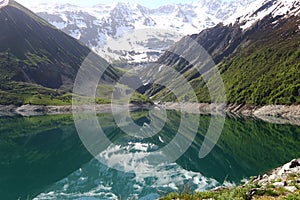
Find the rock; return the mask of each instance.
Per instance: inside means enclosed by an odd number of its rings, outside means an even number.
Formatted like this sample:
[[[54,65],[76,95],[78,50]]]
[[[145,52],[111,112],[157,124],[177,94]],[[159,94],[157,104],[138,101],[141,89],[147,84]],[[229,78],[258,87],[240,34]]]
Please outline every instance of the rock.
[[[16,111],[21,112],[31,111],[32,112],[41,112],[46,111],[46,106],[40,105],[24,105],[16,109]]]
[[[268,181],[270,181],[280,178],[275,174],[273,174],[269,176]]]
[[[287,184],[284,180],[284,182],[275,182],[273,185],[277,188],[283,187],[287,186]]]
[[[265,179],[262,180],[258,183],[262,185],[264,186],[268,184],[269,182]]]
[[[47,107],[42,105],[24,105],[20,107],[19,106],[16,110],[16,114],[17,113],[23,116],[31,116],[44,115],[47,111]]]
[[[262,175],[260,175],[256,178],[259,180],[261,180],[263,178]]]
[[[293,193],[294,192],[298,189],[294,186],[285,186],[284,188],[289,191]]]
[[[282,176],[285,172],[289,170],[290,168],[291,163],[288,163],[284,165],[279,169],[278,174],[280,176]]]
[[[251,197],[255,195],[255,193],[260,189],[256,188],[254,188],[249,191],[249,196],[251,196]]]
[[[294,168],[300,166],[300,164],[298,160],[297,159],[293,159],[295,160],[292,160],[290,164],[290,168]]]
[[[71,113],[72,109],[72,106],[47,106],[47,113],[53,114],[66,113]]]
[[[268,176],[267,174],[266,174],[264,174],[262,178],[264,179],[269,177]]]
[[[269,116],[280,117],[284,117],[284,118],[288,117],[292,117],[297,116],[299,117],[300,113],[300,106],[298,105],[286,106],[288,105],[268,105],[254,111],[254,115],[257,116],[264,116],[268,115]]]
[[[11,105],[3,106],[5,105],[0,105],[0,116],[13,116],[15,115],[15,111],[17,108],[17,106]]]
[[[278,176],[282,176],[286,174],[293,173],[299,173],[300,171],[300,166],[299,168],[300,164],[299,161],[296,159],[295,159],[290,162],[286,164],[280,168],[276,169],[277,173]]]
[[[0,105],[0,112],[14,112],[16,110],[17,106],[13,105],[3,106],[5,105]]]
[[[228,187],[224,186],[220,186],[215,188],[211,191],[221,191],[225,189],[228,189]]]

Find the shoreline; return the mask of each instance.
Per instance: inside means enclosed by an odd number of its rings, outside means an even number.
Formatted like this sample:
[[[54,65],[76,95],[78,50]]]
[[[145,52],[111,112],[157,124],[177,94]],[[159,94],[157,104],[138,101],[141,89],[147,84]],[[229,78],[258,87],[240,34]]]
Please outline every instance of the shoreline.
[[[0,105],[0,116],[11,116],[15,115],[28,116],[37,116],[51,114],[51,115],[58,114],[62,114],[83,113],[94,113],[92,112],[101,113],[108,113],[112,112],[112,107],[121,111],[125,111],[129,106],[129,110],[132,111],[142,109],[147,109],[151,107],[153,105],[149,104],[142,104],[144,105],[136,104],[122,105],[100,104],[96,104],[95,106],[91,105],[84,105],[74,106],[70,105],[58,106],[34,105],[24,105],[17,107],[19,106],[13,105]]]
[[[191,192],[184,192],[180,194],[172,193],[164,197],[160,198],[161,200],[182,199],[188,198],[189,199],[238,199],[242,197],[246,199],[278,199],[299,199],[300,195],[300,159],[294,159],[289,162],[283,165],[263,174],[253,177],[248,180],[244,184],[231,186],[221,186],[208,191],[189,193]]]
[[[183,111],[202,114],[226,113],[239,114],[245,116],[266,117],[270,117],[293,118],[300,118],[300,105],[276,105],[254,106],[249,105],[221,104],[198,103],[165,103],[161,105],[170,110],[178,110],[182,109]]]
[[[117,109],[121,111],[125,111],[128,106],[131,111],[142,109],[149,109],[155,106],[160,107],[167,110],[174,110],[181,111],[189,113],[198,114],[225,114],[239,116],[254,117],[270,123],[283,124],[300,125],[300,105],[272,105],[260,106],[225,104],[194,103],[176,103],[166,102],[168,103],[158,104],[153,105],[151,104],[139,104],[119,105],[115,105]],[[0,116],[11,116],[15,115],[28,116],[32,116],[52,114],[68,114],[85,112],[90,113],[94,112],[101,113],[107,113],[112,112],[112,104],[97,104],[94,109],[93,105],[84,105],[74,106],[70,105],[60,106],[31,105],[24,105],[20,106],[12,105],[0,105]]]
[[[171,102],[162,104],[163,107],[168,110],[175,110],[179,111],[181,110],[185,112],[199,114],[211,114],[215,115],[222,114],[233,115],[239,117],[253,117],[262,120],[266,122],[278,124],[285,124],[296,125],[300,126],[300,105],[273,105],[257,106],[245,105],[227,104],[193,103],[169,103]]]

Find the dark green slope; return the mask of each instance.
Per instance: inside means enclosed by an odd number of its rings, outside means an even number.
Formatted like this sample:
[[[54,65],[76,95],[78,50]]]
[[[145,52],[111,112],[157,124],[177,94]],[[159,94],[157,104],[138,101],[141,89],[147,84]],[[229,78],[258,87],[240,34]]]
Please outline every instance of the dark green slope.
[[[65,93],[72,91],[73,84],[78,70],[84,60],[92,51],[77,41],[51,25],[14,1],[10,1],[9,5],[0,9],[0,90],[0,104],[13,104],[32,103],[30,100],[37,103],[64,104],[70,102],[71,96]],[[116,71],[110,67],[105,73],[101,80],[104,83],[109,84],[118,78]],[[96,67],[105,67],[109,64],[105,60],[100,58],[89,62]],[[40,103],[37,99],[41,99]]]
[[[190,36],[195,40],[211,55],[218,68],[221,73],[225,86],[228,103],[259,105],[272,104],[300,104],[300,17],[298,13],[298,16],[283,16],[275,18],[267,16],[252,27],[243,31],[238,24],[227,26],[220,24],[213,28],[204,31],[199,34]],[[175,69],[181,73],[189,80],[195,91],[200,102],[210,102],[209,93],[200,75],[195,70],[190,63],[169,51],[162,56],[159,61],[160,65],[164,64]],[[156,85],[149,89],[147,93],[157,99],[162,99],[165,101],[172,101],[176,100],[170,91]],[[175,47],[180,48],[184,45],[181,40],[177,43]],[[205,73],[211,69],[204,67],[203,67]],[[151,74],[158,72],[156,67]]]
[[[271,23],[267,24],[249,38],[252,41],[250,45],[238,48],[239,52],[220,64],[220,69],[222,72],[228,92],[228,101],[235,103],[258,104],[300,104],[300,31],[298,27],[300,25],[299,21],[300,17],[298,16],[287,19],[280,20],[276,29],[273,29],[273,25]]]

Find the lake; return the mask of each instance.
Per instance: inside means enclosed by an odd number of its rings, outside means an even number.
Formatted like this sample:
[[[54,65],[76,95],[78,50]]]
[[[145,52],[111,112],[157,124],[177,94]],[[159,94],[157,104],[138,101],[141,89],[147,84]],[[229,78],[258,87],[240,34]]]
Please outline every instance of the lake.
[[[143,159],[143,157],[166,146],[175,136],[181,120],[181,113],[174,111],[168,111],[166,122],[160,132],[148,138],[135,137],[124,132],[116,124],[112,114],[97,114],[98,121],[111,144],[103,149],[95,159],[82,143],[76,129],[72,115],[58,115],[23,117],[19,116],[0,116],[0,199],[76,199],[84,200],[107,199],[156,199],[171,192],[194,191],[208,190],[218,186],[240,184],[252,176],[262,174],[291,160],[300,157],[300,126],[272,124],[254,118],[246,117],[227,116],[223,130],[218,142],[211,152],[201,160],[198,155],[211,119],[210,115],[200,115],[198,132],[188,149],[174,162],[168,163],[161,159],[154,157],[152,162]],[[137,111],[130,114],[137,125],[143,126],[149,123],[148,111]]]

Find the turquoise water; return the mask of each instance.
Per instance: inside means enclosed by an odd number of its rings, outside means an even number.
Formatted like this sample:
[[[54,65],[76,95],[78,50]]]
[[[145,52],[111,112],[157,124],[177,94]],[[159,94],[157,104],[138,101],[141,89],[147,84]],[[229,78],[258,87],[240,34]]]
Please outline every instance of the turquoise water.
[[[201,116],[199,130],[191,146],[176,162],[166,163],[162,160],[151,163],[142,160],[143,156],[150,152],[156,151],[168,144],[175,137],[182,114],[174,111],[167,112],[168,118],[162,131],[152,137],[144,139],[132,137],[126,134],[119,129],[114,122],[112,115],[108,114],[98,114],[98,120],[106,135],[112,143],[95,158],[86,150],[78,135],[71,115],[62,115],[27,117],[14,116],[10,117],[0,117],[0,199],[96,199],[154,199],[174,191],[179,192],[184,190],[197,191],[207,190],[222,185],[239,184],[251,176],[260,174],[283,164],[296,157],[300,157],[300,126],[272,124],[252,118],[227,117],[222,134],[217,144],[207,157],[200,159],[198,155],[211,118],[210,116]],[[149,124],[148,112],[135,112],[131,114],[137,125]],[[119,169],[107,167],[117,165]],[[138,162],[133,165],[132,160]]]

